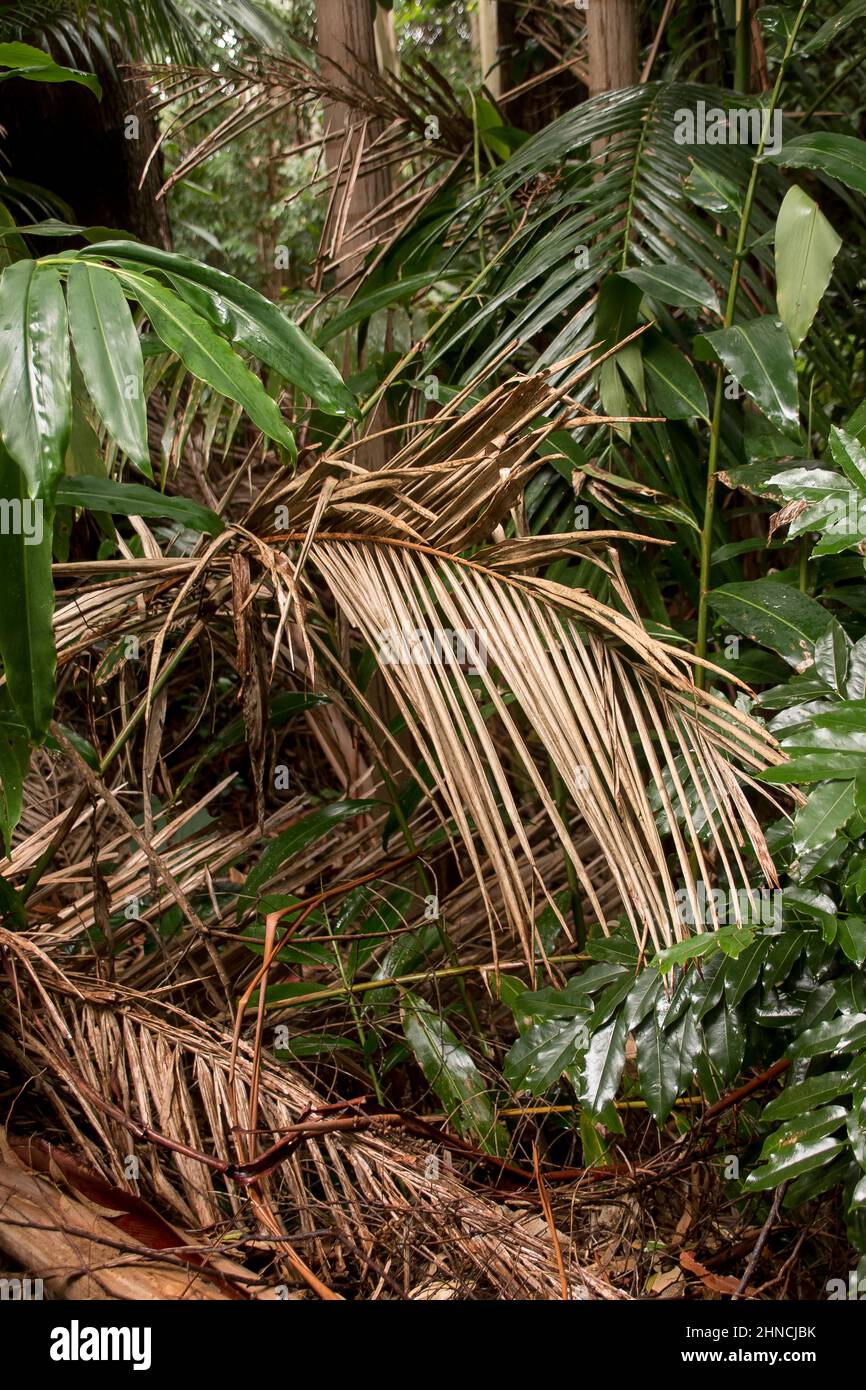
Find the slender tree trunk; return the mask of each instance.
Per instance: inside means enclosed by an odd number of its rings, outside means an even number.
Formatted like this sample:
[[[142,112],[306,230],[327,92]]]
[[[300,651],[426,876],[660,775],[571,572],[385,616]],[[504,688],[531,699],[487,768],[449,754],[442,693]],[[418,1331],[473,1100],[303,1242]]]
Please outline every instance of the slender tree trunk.
[[[351,183],[351,171],[361,140],[366,148],[382,129],[378,122],[366,120],[361,113],[338,101],[331,101],[325,107],[325,127],[333,132],[347,131],[348,139],[336,136],[328,142],[326,149],[327,165],[337,181],[337,196],[333,199],[329,230],[332,253],[339,257],[343,243],[366,217],[387,198],[391,190],[389,172],[380,170],[364,173]],[[370,90],[370,75],[378,70],[372,8],[368,0],[317,0],[318,49],[322,76],[340,87],[346,88],[348,78],[352,84]],[[337,268],[338,282],[354,275],[363,263],[363,236],[351,243],[352,252]],[[381,237],[385,227],[375,229]]]
[[[82,86],[13,81],[0,85],[0,124],[7,130],[3,145],[5,173],[27,179],[64,199],[81,225],[99,225],[131,232],[145,242],[166,248],[171,245],[166,203],[156,197],[162,181],[161,153],[153,160],[142,184],[146,161],[159,135],[155,120],[142,103],[147,96],[146,85],[138,78],[129,81],[114,64],[125,60],[114,53],[110,64],[101,53],[94,52],[91,65],[104,89],[101,102]],[[69,61],[58,52],[58,62]]]
[[[478,0],[477,30],[478,34],[478,47],[482,80],[495,99],[502,95],[502,69],[500,57],[499,10],[498,0]]]
[[[590,0],[587,9],[589,52],[590,96],[636,84],[638,80],[638,50],[636,0]]]

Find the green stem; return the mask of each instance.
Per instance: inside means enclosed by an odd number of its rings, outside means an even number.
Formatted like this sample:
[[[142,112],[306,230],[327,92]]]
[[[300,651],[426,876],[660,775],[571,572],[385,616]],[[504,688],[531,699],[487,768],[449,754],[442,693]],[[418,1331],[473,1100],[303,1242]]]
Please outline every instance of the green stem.
[[[715,393],[709,447],[704,515],[701,539],[699,602],[695,654],[705,660],[707,651],[709,575],[710,571],[715,513],[715,498],[724,393],[724,369],[720,363],[716,370]],[[733,324],[742,269],[761,160],[772,121],[778,105],[785,73],[801,24],[811,0],[803,0],[787,42],[769,104],[765,111],[760,138],[753,162],[736,241],[723,323],[724,328],[729,329]],[[696,686],[704,688],[706,672],[699,666],[695,673]]]
[[[734,86],[738,92],[747,92],[751,90],[751,9],[750,0],[736,0],[736,29]]]

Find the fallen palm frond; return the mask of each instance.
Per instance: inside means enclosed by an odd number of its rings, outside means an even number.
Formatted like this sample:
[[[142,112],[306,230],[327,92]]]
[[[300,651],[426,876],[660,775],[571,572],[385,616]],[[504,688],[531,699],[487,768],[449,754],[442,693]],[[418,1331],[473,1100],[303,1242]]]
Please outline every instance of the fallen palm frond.
[[[38,959],[16,942],[19,986],[27,994],[38,976],[40,998],[50,995],[53,1017],[45,1011],[28,1026],[26,1051],[5,1039],[6,1048],[36,1081],[44,1098],[85,1159],[104,1180],[154,1197],[184,1225],[204,1224],[224,1233],[223,1248],[230,1250],[249,1233],[250,1245],[262,1244],[248,1188],[224,1180],[192,1152],[229,1163],[243,1157],[254,1062],[245,1043],[232,1067],[230,1037],[211,1025],[135,991],[94,986],[88,979],[46,974]],[[424,1285],[434,1271],[444,1271],[464,1294],[476,1289],[510,1298],[559,1296],[560,1277],[546,1240],[520,1220],[519,1213],[465,1183],[437,1145],[374,1126],[358,1134],[335,1132],[308,1137],[271,1173],[258,1202],[283,1214],[269,1240],[278,1266],[272,1282],[299,1283],[300,1271],[278,1272],[296,1244],[324,1281],[338,1282],[351,1267],[373,1292],[395,1282],[381,1273],[399,1253],[399,1278]],[[259,1074],[257,1126],[277,1137],[303,1117],[327,1114],[328,1107],[290,1070],[264,1060]],[[168,1172],[164,1149],[138,1144],[140,1179],[129,1181],[130,1127],[112,1118],[97,1098],[111,1094],[130,1120],[173,1136]],[[621,1297],[594,1272],[571,1265],[567,1272],[572,1297]],[[17,1029],[14,1006],[4,1009],[6,1028]]]

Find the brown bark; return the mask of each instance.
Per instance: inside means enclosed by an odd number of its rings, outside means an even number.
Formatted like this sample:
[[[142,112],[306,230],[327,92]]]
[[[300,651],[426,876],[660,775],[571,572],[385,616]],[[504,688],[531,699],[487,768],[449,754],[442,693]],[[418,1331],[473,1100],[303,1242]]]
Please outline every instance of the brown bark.
[[[349,133],[346,143],[342,138],[329,139],[326,149],[327,166],[339,181],[336,197],[333,201],[329,232],[338,237],[332,249],[338,257],[342,245],[357,226],[390,194],[390,178],[387,170],[377,169],[359,176],[352,186],[351,171],[360,140],[367,147],[381,132],[381,123],[367,118],[349,105],[339,102],[327,102],[325,108],[325,128],[336,133],[344,129]],[[369,0],[317,0],[318,49],[322,76],[344,90],[348,83],[371,90],[370,74],[377,70],[373,15]],[[353,253],[337,267],[337,279],[341,282],[355,274],[363,262],[363,246],[367,239],[362,235],[348,243]],[[371,235],[382,238],[385,229],[378,224]],[[340,208],[349,194],[348,214]]]
[[[590,0],[587,10],[589,56],[590,96],[636,84],[638,79],[637,18],[635,0]]]
[[[2,145],[8,174],[36,184],[65,200],[81,225],[98,225],[128,231],[148,243],[167,248],[171,245],[166,206],[156,198],[162,181],[162,159],[155,157],[142,186],[138,187],[158,133],[156,123],[141,103],[148,93],[141,79],[130,80],[94,51],[92,66],[102,85],[102,101],[98,101],[91,92],[80,85],[11,81],[0,86],[0,124],[7,130]]]

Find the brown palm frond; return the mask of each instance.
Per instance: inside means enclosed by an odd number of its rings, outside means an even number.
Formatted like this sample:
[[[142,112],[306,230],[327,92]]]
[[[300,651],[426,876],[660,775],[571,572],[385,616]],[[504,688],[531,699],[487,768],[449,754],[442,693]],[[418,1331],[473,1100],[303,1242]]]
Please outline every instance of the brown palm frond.
[[[220,1176],[219,1166],[243,1156],[243,1129],[250,1124],[250,1096],[255,1065],[251,1049],[243,1043],[232,1067],[230,1037],[205,1021],[129,989],[94,986],[92,979],[47,973],[24,941],[3,939],[14,953],[20,998],[38,982],[41,997],[52,1006],[29,1014],[25,1048],[13,1041],[21,1023],[12,998],[5,1000],[0,1045],[27,1076],[38,1078],[39,1090],[85,1161],[108,1182],[156,1201],[184,1227],[207,1226],[216,1236],[229,1219],[231,1230],[248,1228],[251,1246],[261,1245],[262,1233],[248,1189]],[[354,1265],[362,1282],[375,1289],[392,1252],[400,1251],[418,1284],[440,1269],[467,1291],[477,1287],[500,1297],[560,1297],[560,1275],[547,1242],[534,1225],[466,1181],[433,1136],[425,1140],[373,1120],[361,1133],[335,1132],[309,1136],[267,1179],[267,1203],[285,1215],[270,1238],[275,1258],[282,1263],[297,1244],[319,1281],[333,1282]],[[259,1069],[258,1125],[277,1137],[303,1118],[327,1114],[321,1098],[290,1069],[263,1058]],[[593,1271],[571,1262],[567,1274],[571,1297],[623,1297]],[[171,1136],[171,1150],[138,1143],[138,1179],[129,1179],[130,1126],[115,1118],[118,1110],[133,1123]],[[106,1107],[99,1097],[117,1098]]]

